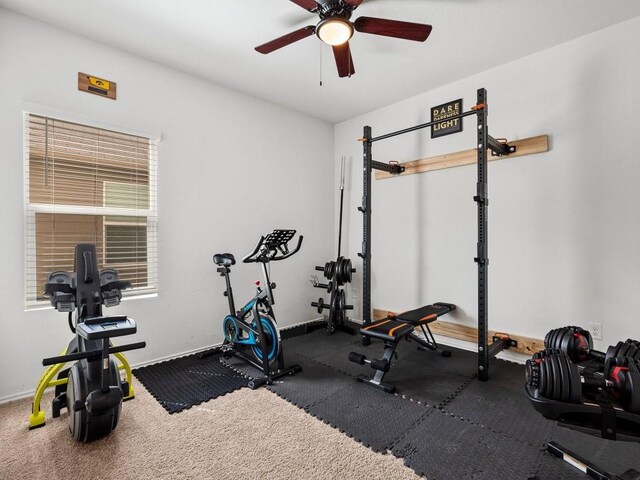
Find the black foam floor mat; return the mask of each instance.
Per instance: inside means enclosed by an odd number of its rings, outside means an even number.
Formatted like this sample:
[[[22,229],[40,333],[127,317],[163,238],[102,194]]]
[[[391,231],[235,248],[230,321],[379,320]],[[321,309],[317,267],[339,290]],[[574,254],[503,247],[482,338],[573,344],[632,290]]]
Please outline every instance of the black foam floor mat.
[[[298,336],[283,341],[283,345],[285,358],[292,353],[301,355],[310,359],[315,359],[329,355],[334,355],[337,349],[349,345],[359,345],[362,337],[359,335],[352,335],[342,332],[337,332],[332,335],[328,335],[324,329],[320,329],[306,335]]]
[[[404,458],[405,464],[430,480],[457,480],[461,479],[488,480],[500,479],[519,480],[530,479],[535,472],[539,451],[515,439],[489,430],[434,409],[432,413],[426,416],[403,436],[392,448],[392,452],[397,456]]]
[[[416,342],[401,342],[397,349],[399,359],[393,361],[392,366],[384,381],[396,386],[398,393],[424,403],[435,406],[442,406],[463,386],[474,376],[477,366],[477,357],[474,353],[462,350],[449,348],[452,352],[452,357],[443,357],[435,352],[418,351]],[[355,336],[340,332],[329,336],[321,330],[312,334],[284,341],[285,354],[293,351],[303,356],[354,376],[361,374],[371,377],[376,372],[367,365],[363,366],[349,361],[348,356],[350,351],[361,353],[370,358],[381,358],[383,350],[382,342],[374,340],[370,346],[363,346],[359,335]]]
[[[375,451],[380,452],[386,452],[396,439],[400,437],[423,416],[429,413],[430,408],[418,403],[407,401],[399,397],[390,395],[378,389],[366,388],[355,382],[351,382],[343,388],[308,407],[308,412],[345,433]]]
[[[524,393],[524,369],[522,365],[504,361],[493,361],[490,365],[490,381],[483,382],[475,380],[449,401],[443,408],[448,412],[480,425],[491,430],[520,439],[540,449],[549,438],[554,426],[554,422],[546,421],[534,409]]]
[[[283,343],[286,365],[299,364],[303,372],[280,379],[266,388],[379,453],[390,451],[418,473],[431,480],[448,479],[563,480],[584,479],[584,474],[543,450],[546,442],[554,440],[613,473],[619,474],[630,468],[640,469],[640,444],[607,441],[562,428],[538,415],[528,401],[523,390],[523,366],[497,360],[492,361],[489,382],[481,382],[476,378],[477,359],[474,353],[452,349],[453,356],[447,359],[431,352],[416,351],[416,343],[400,344],[400,360],[384,379],[397,386],[400,395],[390,395],[354,380],[357,374],[374,374],[372,369],[348,361],[348,353],[354,350],[375,359],[381,355],[382,346],[379,342],[367,347],[361,346],[361,337],[338,332],[330,337],[321,329],[305,335],[289,337]],[[225,360],[229,366],[223,365],[217,355],[203,360],[190,356],[134,370],[135,375],[169,412],[173,413],[247,385],[248,378],[259,372],[235,357]]]
[[[640,456],[640,445],[609,442],[565,429],[541,417],[529,403],[524,393],[524,366],[494,359],[490,365],[490,380],[482,383],[476,377],[477,358],[474,353],[451,348],[452,357],[442,357],[432,352],[417,351],[415,343],[401,343],[398,350],[401,357],[384,380],[396,385],[400,395],[389,395],[367,385],[357,383],[353,377],[361,373],[372,375],[372,369],[348,361],[348,352],[356,351],[374,358],[381,356],[382,346],[378,341],[367,347],[361,346],[361,337],[338,333],[328,337],[323,330],[284,341],[285,354],[302,366],[303,372],[285,383],[269,388],[284,398],[374,450],[383,452],[389,450],[395,455],[403,458],[408,466],[429,479],[527,479],[548,480],[585,478],[583,474],[544,451],[545,443],[554,439],[571,447],[577,445],[576,452],[596,462],[602,460],[601,467],[618,474],[629,468],[639,468],[634,464]]]
[[[135,376],[169,413],[176,413],[193,406],[236,390],[248,385],[248,379],[221,363],[218,354],[201,360],[196,354],[132,370]]]
[[[302,368],[302,372],[290,377],[286,377],[286,381],[277,382],[267,388],[297,406],[306,410],[312,405],[322,401],[326,398],[334,395],[348,385],[355,383],[353,378],[326,366],[296,354],[287,351],[286,356],[291,362],[299,364]]]
[[[264,376],[261,370],[256,368],[250,364],[242,360],[241,358],[234,356],[224,357],[226,356],[220,356],[220,362],[226,366],[230,368],[237,373],[246,377],[249,379],[253,379]]]

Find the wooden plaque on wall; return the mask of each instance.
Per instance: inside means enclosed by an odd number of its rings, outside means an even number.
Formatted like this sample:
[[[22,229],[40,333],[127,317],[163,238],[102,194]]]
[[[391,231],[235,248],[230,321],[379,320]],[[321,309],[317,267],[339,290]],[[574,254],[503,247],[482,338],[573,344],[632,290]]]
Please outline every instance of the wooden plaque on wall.
[[[111,99],[116,100],[116,83],[112,81],[107,80],[80,72],[78,72],[78,90],[90,93]]]

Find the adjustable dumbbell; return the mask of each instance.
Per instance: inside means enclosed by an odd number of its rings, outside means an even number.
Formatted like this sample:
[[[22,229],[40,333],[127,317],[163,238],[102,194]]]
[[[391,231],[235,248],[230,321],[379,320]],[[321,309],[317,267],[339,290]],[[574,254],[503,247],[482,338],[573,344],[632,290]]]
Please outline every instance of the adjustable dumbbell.
[[[570,403],[581,403],[583,387],[589,386],[607,391],[620,402],[624,409],[632,413],[640,413],[640,363],[628,357],[619,357],[611,360],[612,367],[605,377],[588,376],[580,371],[577,365],[571,362],[569,356],[562,352],[546,350],[535,355],[532,359],[527,361],[525,373],[527,384],[536,388],[541,396],[553,400]]]
[[[373,359],[369,360],[365,355],[360,354],[356,352],[350,352],[348,357],[350,361],[360,364],[360,365],[369,364],[373,369],[378,370],[385,372],[388,372],[390,368],[390,362],[384,359]]]
[[[558,349],[568,355],[572,362],[579,363],[589,360],[595,360],[601,363],[605,363],[609,358],[624,357],[630,357],[640,360],[640,342],[629,339],[625,342],[619,342],[614,346],[610,346],[605,353],[593,349],[593,341],[590,332],[579,327],[573,326],[566,327],[552,330],[545,336],[544,342],[545,348]]]

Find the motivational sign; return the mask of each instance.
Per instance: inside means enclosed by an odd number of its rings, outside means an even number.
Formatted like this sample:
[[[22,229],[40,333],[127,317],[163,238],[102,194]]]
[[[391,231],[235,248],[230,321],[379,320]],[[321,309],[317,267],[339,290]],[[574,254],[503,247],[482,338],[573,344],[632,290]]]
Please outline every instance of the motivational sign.
[[[431,122],[439,122],[431,126],[431,138],[435,138],[459,132],[463,130],[462,118],[452,118],[462,113],[462,99],[458,99],[431,108]]]

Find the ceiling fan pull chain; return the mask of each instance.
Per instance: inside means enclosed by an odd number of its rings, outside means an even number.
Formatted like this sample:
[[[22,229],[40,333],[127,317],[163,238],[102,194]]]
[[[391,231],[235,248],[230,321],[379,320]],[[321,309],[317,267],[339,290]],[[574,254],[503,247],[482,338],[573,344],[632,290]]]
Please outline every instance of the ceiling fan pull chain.
[[[322,54],[323,46],[321,42],[319,43],[320,49],[320,77],[319,86],[323,87],[323,78],[322,73],[323,75]]]

